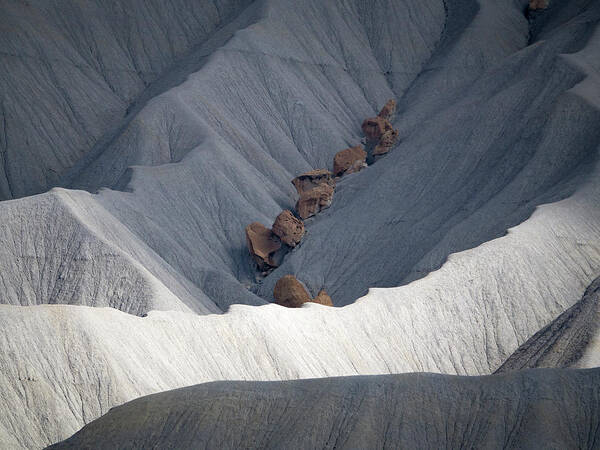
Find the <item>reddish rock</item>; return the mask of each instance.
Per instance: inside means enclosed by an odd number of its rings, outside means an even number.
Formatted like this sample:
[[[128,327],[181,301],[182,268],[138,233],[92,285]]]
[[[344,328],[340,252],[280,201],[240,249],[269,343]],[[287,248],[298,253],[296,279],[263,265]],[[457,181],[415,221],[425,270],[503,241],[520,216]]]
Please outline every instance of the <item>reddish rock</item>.
[[[311,300],[307,291],[303,285],[292,275],[286,275],[278,280],[274,288],[274,292],[273,293],[276,303],[282,306],[293,308],[301,307],[305,303]]]
[[[334,156],[334,169],[333,171],[336,176],[340,176],[360,171],[362,168],[366,167],[367,152],[360,145],[340,151]]]
[[[334,191],[334,188],[328,184],[322,184],[310,190],[302,192],[300,197],[296,204],[296,210],[298,214],[302,219],[306,219],[316,214],[322,210],[327,208],[331,205]]]
[[[396,144],[398,140],[398,130],[393,129],[386,132],[381,138],[379,142],[375,147],[373,151],[373,156],[380,156],[389,152]]]
[[[362,129],[369,142],[373,142],[377,143],[386,132],[393,129],[391,123],[385,118],[377,116],[377,117],[365,119],[362,125]]]
[[[272,228],[272,232],[280,238],[283,243],[293,248],[294,247],[299,244],[305,232],[305,229],[303,221],[295,217],[292,212],[288,210],[284,210],[276,219]]]
[[[386,119],[391,122],[394,119],[396,111],[397,104],[395,100],[391,99],[386,102],[386,103],[378,115],[378,116],[383,118]]]
[[[331,298],[325,290],[323,288],[318,294],[312,301],[312,302],[327,306],[333,307],[334,306]]]
[[[300,175],[292,180],[292,184],[296,187],[297,191],[301,195],[305,192],[313,189],[318,186],[327,185],[333,188],[335,187],[335,181],[332,173],[325,169],[317,169]]]
[[[529,3],[529,9],[532,10],[537,10],[546,9],[548,6],[549,1],[547,0],[530,0]]]
[[[268,271],[278,266],[274,259],[274,255],[281,247],[281,242],[279,238],[273,234],[271,230],[258,222],[254,222],[246,227],[246,239],[248,248],[260,271]]]

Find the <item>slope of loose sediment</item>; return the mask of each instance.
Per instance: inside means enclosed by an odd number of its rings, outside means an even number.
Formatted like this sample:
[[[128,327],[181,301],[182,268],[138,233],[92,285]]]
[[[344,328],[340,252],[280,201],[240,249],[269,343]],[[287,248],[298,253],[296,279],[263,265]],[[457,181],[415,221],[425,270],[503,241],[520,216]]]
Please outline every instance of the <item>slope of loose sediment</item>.
[[[600,369],[574,371],[545,369],[500,376],[474,377],[456,377],[427,374],[414,374],[305,380],[289,382],[220,382],[200,385],[141,398],[114,409],[53,449],[86,448],[146,448],[150,447],[205,448],[278,448],[295,449],[318,448],[359,448],[366,449],[399,448],[425,449],[440,448],[595,448],[600,438]]]
[[[527,368],[560,367],[595,367],[600,365],[600,355],[598,343],[600,335],[600,278],[597,278],[587,289],[582,299],[534,335],[502,364],[497,373],[508,372]]]
[[[0,354],[4,409],[0,435],[10,437],[22,447],[59,441],[119,403],[147,394],[211,380],[235,379],[266,380],[422,371],[476,375],[494,372],[525,340],[579,300],[600,266],[600,212],[594,207],[600,191],[595,178],[582,190],[569,199],[539,208],[531,219],[510,231],[508,235],[451,257],[441,269],[404,287],[374,290],[354,304],[339,309],[314,305],[292,310],[273,305],[259,307],[233,306],[227,314],[202,316],[186,313],[153,311],[144,319],[110,309],[64,306],[0,307],[0,324],[3,331]]]

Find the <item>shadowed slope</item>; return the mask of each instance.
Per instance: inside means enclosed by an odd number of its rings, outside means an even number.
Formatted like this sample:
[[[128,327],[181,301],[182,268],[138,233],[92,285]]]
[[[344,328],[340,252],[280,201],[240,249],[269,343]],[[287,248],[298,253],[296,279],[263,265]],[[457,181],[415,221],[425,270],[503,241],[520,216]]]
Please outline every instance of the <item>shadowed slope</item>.
[[[407,448],[420,449],[445,448],[597,448],[600,440],[600,369],[582,371],[552,370],[533,370],[511,375],[464,378],[424,374],[339,378],[265,383],[233,382],[210,383],[145,397],[116,408],[85,427],[71,438],[50,448],[54,449],[121,448],[241,448],[258,449],[357,448],[368,449]]]

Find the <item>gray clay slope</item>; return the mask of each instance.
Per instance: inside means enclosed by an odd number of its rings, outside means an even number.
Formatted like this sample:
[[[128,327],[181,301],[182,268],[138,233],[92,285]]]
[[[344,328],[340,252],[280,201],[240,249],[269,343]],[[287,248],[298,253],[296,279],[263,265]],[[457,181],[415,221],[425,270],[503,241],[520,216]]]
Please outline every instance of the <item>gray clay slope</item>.
[[[413,374],[304,380],[288,382],[215,382],[144,397],[116,408],[85,427],[71,438],[50,448],[54,449],[177,448],[211,449],[215,448],[324,449],[335,448],[362,449],[403,448],[420,449],[443,448],[582,448],[595,449],[600,447],[600,369],[576,370],[540,369],[509,374],[481,377],[457,377],[428,374]]]
[[[555,0],[531,28],[524,14],[527,1],[351,0],[341,2],[266,0],[251,2],[185,2],[141,2],[130,9],[117,2],[110,12],[99,2],[0,2],[4,69],[0,75],[1,198],[22,197],[58,185],[68,187],[0,203],[0,409],[0,447],[38,447],[62,440],[112,407],[140,396],[210,380],[233,379],[264,380],[420,371],[477,375],[493,372],[524,342],[579,300],[600,269],[600,170],[598,163],[600,104],[600,2]],[[254,274],[244,240],[243,227],[256,219],[269,226],[281,209],[292,207],[296,199],[290,180],[306,169],[330,167],[334,153],[361,140],[360,123],[391,97],[398,98],[401,144],[375,165],[340,182],[331,208],[308,223],[306,239],[262,285],[253,286]],[[314,305],[293,312],[274,305],[247,307],[266,303],[279,276],[293,272],[313,292],[325,287],[338,306],[356,302],[343,308],[328,309]]]

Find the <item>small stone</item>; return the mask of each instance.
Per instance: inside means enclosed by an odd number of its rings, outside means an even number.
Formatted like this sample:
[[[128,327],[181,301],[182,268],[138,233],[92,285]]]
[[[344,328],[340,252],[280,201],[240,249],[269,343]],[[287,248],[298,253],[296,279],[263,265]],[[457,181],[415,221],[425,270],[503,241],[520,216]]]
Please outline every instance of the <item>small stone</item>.
[[[303,221],[295,217],[293,213],[289,210],[285,210],[278,215],[272,227],[272,232],[279,237],[282,242],[292,248],[296,247],[300,242],[305,233],[305,229]]]
[[[303,192],[296,204],[296,210],[299,216],[304,220],[315,215],[322,210],[327,208],[331,205],[334,191],[333,187],[327,184],[322,184],[308,191]]]
[[[333,307],[334,306],[331,298],[326,291],[326,290],[322,289],[318,294],[312,301],[312,302],[327,306]]]
[[[337,153],[334,158],[334,169],[333,171],[336,176],[340,176],[360,171],[362,168],[366,167],[367,152],[359,145],[346,149]]]
[[[327,185],[333,188],[335,187],[335,180],[332,173],[325,169],[317,169],[300,175],[292,180],[292,184],[296,187],[297,191],[301,195],[305,192],[313,189],[318,186]]]
[[[259,270],[267,272],[272,269],[278,266],[274,258],[275,253],[281,248],[281,242],[279,238],[273,234],[271,230],[258,222],[254,222],[246,227],[246,239],[248,248],[250,253],[253,257],[257,265]]]
[[[395,100],[391,99],[386,102],[386,103],[378,115],[378,116],[383,118],[386,119],[391,122],[394,120],[396,112],[397,104]]]
[[[275,285],[273,294],[276,303],[284,307],[295,308],[301,307],[306,302],[311,301],[310,297],[305,287],[292,275],[286,275],[279,279]]]

